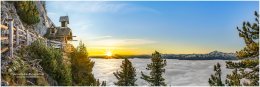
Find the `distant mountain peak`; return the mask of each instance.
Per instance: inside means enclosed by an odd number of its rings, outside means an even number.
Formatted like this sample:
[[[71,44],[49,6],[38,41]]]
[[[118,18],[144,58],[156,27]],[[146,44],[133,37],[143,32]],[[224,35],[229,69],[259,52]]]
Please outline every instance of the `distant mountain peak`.
[[[223,54],[225,52],[221,52],[216,50],[209,53],[210,54]]]

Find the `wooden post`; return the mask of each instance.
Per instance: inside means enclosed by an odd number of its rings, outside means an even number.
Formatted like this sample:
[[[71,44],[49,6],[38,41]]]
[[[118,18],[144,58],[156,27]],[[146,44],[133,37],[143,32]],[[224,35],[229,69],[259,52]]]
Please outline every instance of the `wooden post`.
[[[19,28],[17,26],[16,33],[16,46],[19,46]]]
[[[29,45],[29,32],[30,31],[26,30],[26,45]]]
[[[9,25],[8,23],[9,35],[9,55],[12,59],[13,57],[13,19],[8,19]]]

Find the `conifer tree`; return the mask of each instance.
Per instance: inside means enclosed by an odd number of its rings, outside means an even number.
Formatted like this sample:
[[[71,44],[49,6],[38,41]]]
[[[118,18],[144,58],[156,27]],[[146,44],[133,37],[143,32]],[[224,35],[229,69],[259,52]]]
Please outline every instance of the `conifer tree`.
[[[161,54],[159,52],[155,51],[152,55],[151,61],[153,62],[149,64],[147,64],[147,68],[145,69],[150,70],[151,70],[150,75],[145,75],[142,71],[141,73],[142,77],[141,75],[141,79],[143,79],[148,82],[151,86],[166,86],[165,82],[163,81],[165,80],[162,76],[163,73],[165,73],[165,69],[164,68],[166,65],[166,60],[164,59],[162,59]]]
[[[100,84],[99,80],[95,78],[92,72],[92,68],[94,67],[94,62],[92,61],[91,60],[88,56],[87,49],[86,51],[86,47],[81,41],[79,45],[71,54],[72,69],[72,73],[73,85],[82,86],[92,86],[105,85],[105,82],[102,82],[102,84]]]
[[[135,83],[137,79],[135,78],[136,76],[136,71],[134,67],[132,65],[131,61],[129,61],[126,57],[123,62],[122,60],[122,65],[120,66],[121,70],[122,71],[118,71],[113,73],[114,75],[118,80],[119,81],[113,83],[116,85],[121,86],[134,86],[138,85],[136,84]]]
[[[212,77],[208,79],[210,80],[208,81],[210,85],[211,86],[224,86],[224,85],[221,80],[221,73],[222,75],[221,70],[221,66],[218,62],[216,66],[215,64],[214,67],[215,74],[210,76]]]
[[[247,22],[243,22],[243,26],[242,29],[238,28],[237,29],[239,32],[239,36],[243,38],[246,45],[242,50],[236,52],[237,56],[240,59],[244,59],[239,62],[232,62],[230,61],[226,62],[226,64],[227,68],[234,69],[236,70],[231,75],[227,75],[228,79],[227,81],[226,81],[228,85],[238,85],[238,84],[248,86],[259,86],[259,15],[256,11],[255,13],[255,17],[256,15],[255,22],[253,23]],[[245,79],[242,84],[240,84],[240,81],[242,80],[240,79]],[[237,80],[241,80],[239,81],[237,81]]]
[[[232,74],[227,75],[226,84],[229,86],[241,86],[240,82],[241,78],[240,73],[239,75],[237,70],[236,68],[233,72],[232,70]]]

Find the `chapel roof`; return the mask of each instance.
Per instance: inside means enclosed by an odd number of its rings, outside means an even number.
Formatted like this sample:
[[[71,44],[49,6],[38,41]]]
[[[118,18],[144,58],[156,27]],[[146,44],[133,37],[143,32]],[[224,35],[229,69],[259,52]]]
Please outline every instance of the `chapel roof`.
[[[64,22],[64,21],[68,22],[69,25],[69,17],[67,16],[61,16],[59,20],[59,22]]]

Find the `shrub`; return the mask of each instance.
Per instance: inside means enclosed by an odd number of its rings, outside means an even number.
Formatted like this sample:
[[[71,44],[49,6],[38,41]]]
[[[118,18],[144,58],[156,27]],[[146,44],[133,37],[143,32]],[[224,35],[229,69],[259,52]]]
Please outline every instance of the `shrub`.
[[[47,81],[44,77],[45,76],[40,75],[41,73],[39,69],[37,67],[33,66],[32,62],[29,62],[33,60],[24,60],[24,58],[16,57],[12,58],[8,58],[6,57],[4,61],[5,62],[9,62],[8,65],[3,65],[6,67],[2,67],[1,73],[2,78],[1,79],[9,83],[5,84],[8,85],[17,85],[21,86],[36,85],[40,85],[44,86],[45,85],[49,85]],[[28,76],[23,75],[26,74],[32,74],[29,76],[33,76],[38,75],[37,78],[32,78]]]
[[[17,13],[20,17],[21,20],[27,24],[30,25],[38,23],[40,20],[39,12],[38,12],[35,2],[31,1],[18,1],[14,3],[14,5],[17,11]]]
[[[37,59],[41,59],[42,61],[41,60],[40,64],[45,72],[55,80],[58,82],[58,85],[72,85],[72,83],[70,71],[70,67],[63,63],[63,58],[62,51],[58,49],[56,49],[52,47],[48,47],[41,41],[40,40],[33,42],[31,45],[26,47],[26,55],[30,57],[27,58]]]

